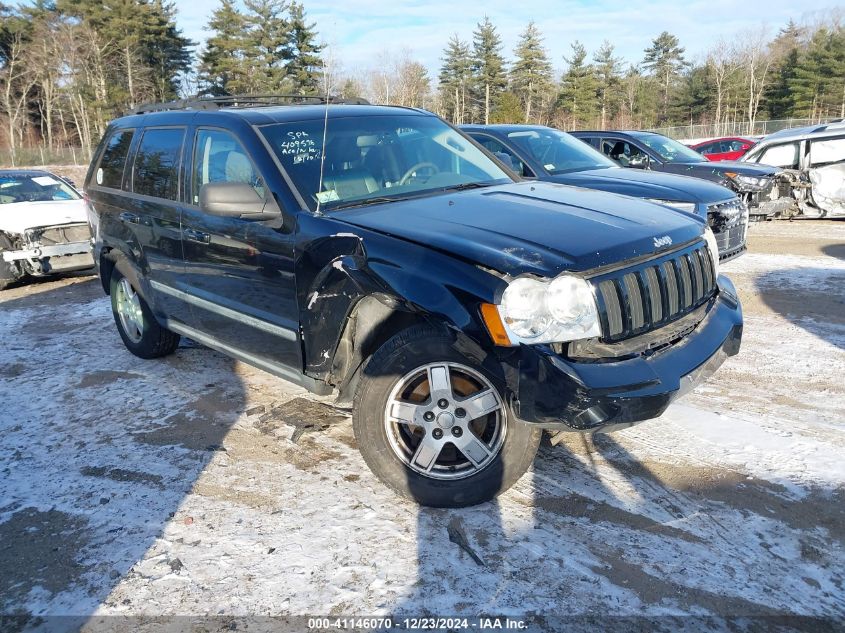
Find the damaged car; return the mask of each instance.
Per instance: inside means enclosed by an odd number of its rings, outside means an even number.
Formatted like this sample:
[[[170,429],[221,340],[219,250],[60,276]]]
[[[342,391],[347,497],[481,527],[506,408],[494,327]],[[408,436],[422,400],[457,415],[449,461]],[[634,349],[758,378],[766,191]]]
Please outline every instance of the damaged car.
[[[492,155],[434,114],[411,108],[324,102],[315,98],[223,97],[145,106],[111,123],[95,154],[84,185],[95,239],[95,259],[104,291],[110,296],[116,330],[130,352],[148,360],[175,352],[181,335],[351,407],[353,430],[363,458],[374,474],[394,491],[425,506],[460,507],[488,501],[515,483],[533,463],[543,431],[588,433],[618,429],[662,415],[671,402],[708,378],[740,345],[743,325],[741,305],[731,281],[720,273],[716,240],[703,218],[648,201],[553,183],[521,180]]]
[[[0,291],[17,281],[30,277],[40,277],[57,273],[87,269],[94,266],[91,251],[91,237],[85,204],[81,196],[67,180],[49,172],[37,170],[0,170]]]
[[[718,183],[736,192],[746,204],[752,219],[762,219],[782,213],[794,204],[791,185],[792,179],[782,169],[767,165],[733,161],[711,161],[696,151],[670,138],[653,132],[639,131],[577,131],[571,133],[600,151],[623,167],[643,169],[696,177]]]
[[[746,251],[748,212],[744,202],[732,191],[723,186],[696,178],[671,174],[622,169],[618,164],[566,133],[550,127],[535,125],[498,124],[494,125],[465,125],[460,128],[485,148],[494,153],[522,177],[588,188],[641,198],[699,215],[707,221],[716,238],[721,261],[725,262],[737,257]]]
[[[797,202],[794,208],[783,212],[784,216],[800,215],[808,217],[845,217],[845,122],[834,123],[782,130],[767,136],[741,160],[749,164],[763,163],[781,168],[793,178],[793,196]]]

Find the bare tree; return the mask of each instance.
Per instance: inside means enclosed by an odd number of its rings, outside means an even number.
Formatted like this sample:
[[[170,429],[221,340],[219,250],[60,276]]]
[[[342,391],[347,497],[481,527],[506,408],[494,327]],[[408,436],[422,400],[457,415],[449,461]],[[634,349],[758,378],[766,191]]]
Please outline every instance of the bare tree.
[[[16,165],[16,152],[18,147],[22,145],[27,119],[27,110],[28,100],[36,80],[34,75],[27,66],[25,57],[26,53],[25,41],[20,33],[15,33],[12,37],[4,67],[0,71],[0,97],[3,110],[7,118],[7,131],[9,139],[12,166]]]
[[[716,44],[707,54],[705,63],[711,74],[715,91],[715,98],[716,104],[714,118],[716,129],[722,133],[723,119],[727,119],[725,102],[730,80],[738,68],[737,52],[724,39],[720,39]]]
[[[752,134],[761,99],[765,89],[768,76],[773,60],[773,55],[769,45],[766,28],[762,27],[755,31],[747,31],[739,36],[738,41],[742,42],[738,48],[738,58],[744,78],[745,87],[747,91],[746,100],[746,118],[748,125],[748,133]]]

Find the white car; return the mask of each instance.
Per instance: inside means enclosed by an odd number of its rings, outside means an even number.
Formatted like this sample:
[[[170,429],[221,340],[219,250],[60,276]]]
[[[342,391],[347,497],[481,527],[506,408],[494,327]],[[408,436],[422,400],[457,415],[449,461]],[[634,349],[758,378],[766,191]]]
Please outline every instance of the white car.
[[[25,276],[43,276],[60,272],[86,269],[93,266],[89,228],[85,203],[80,195],[67,180],[45,171],[33,170],[0,170],[0,291]]]

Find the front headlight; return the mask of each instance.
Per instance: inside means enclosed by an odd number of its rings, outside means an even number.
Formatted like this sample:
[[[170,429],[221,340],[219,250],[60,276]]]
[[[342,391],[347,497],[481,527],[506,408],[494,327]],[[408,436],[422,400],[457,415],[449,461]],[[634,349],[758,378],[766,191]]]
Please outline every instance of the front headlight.
[[[511,344],[525,343],[532,344],[570,341],[599,336],[601,331],[596,302],[592,287],[586,280],[573,275],[563,274],[550,281],[522,277],[511,282],[503,294],[501,304],[496,307]]]
[[[695,213],[697,207],[696,203],[655,199],[649,199],[649,201],[690,213]]]
[[[769,177],[757,177],[746,175],[737,174],[733,172],[726,172],[726,175],[730,177],[738,183],[751,190],[760,190],[766,187],[769,181]]]
[[[710,228],[706,227],[704,235],[711,257],[714,273],[714,278],[718,278],[719,272],[719,251],[715,236]]]

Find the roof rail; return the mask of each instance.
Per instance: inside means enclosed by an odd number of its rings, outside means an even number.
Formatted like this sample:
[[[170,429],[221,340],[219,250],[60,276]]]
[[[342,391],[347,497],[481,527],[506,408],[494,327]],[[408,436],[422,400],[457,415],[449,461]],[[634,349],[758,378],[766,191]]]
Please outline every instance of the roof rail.
[[[268,94],[266,95],[240,95],[205,97],[193,97],[169,102],[144,104],[126,111],[125,115],[142,114],[156,112],[183,110],[217,110],[225,108],[244,108],[299,105],[343,104],[348,105],[369,105],[368,101],[362,98],[327,97],[314,95]]]

